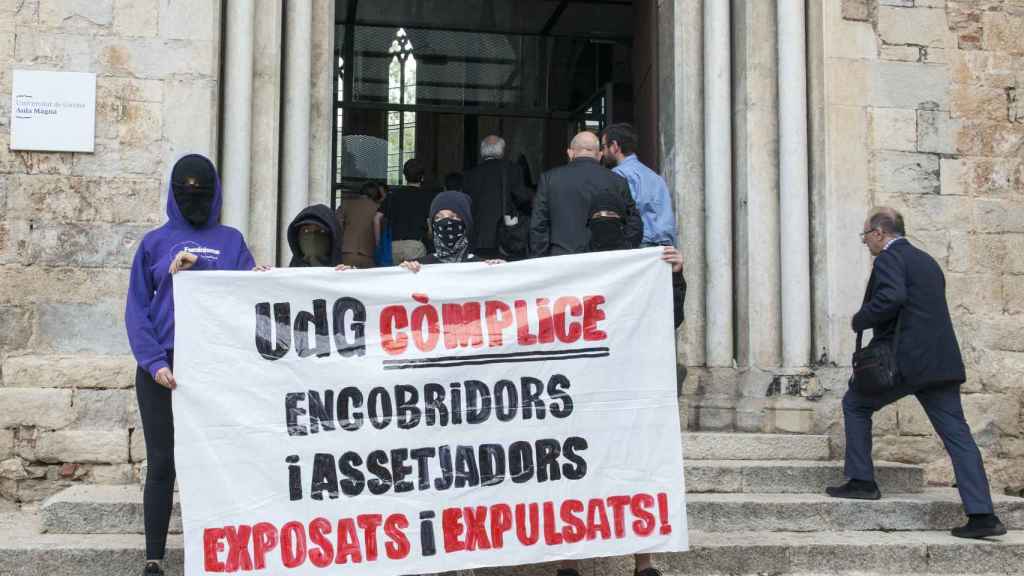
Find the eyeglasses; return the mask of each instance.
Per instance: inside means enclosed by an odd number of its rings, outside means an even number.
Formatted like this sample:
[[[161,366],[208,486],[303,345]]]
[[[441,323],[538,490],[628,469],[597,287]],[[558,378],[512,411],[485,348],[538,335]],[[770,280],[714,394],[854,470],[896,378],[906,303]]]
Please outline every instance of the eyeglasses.
[[[873,229],[862,232],[859,235],[862,240],[870,233],[878,231],[878,229],[877,228],[873,228]]]

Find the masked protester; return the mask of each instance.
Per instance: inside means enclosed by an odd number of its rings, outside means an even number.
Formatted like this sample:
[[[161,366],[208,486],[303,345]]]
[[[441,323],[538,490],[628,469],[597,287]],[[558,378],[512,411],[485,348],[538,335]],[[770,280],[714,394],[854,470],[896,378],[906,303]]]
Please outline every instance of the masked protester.
[[[470,242],[473,226],[470,197],[462,192],[452,191],[444,191],[437,195],[431,203],[428,222],[435,250],[418,260],[401,262],[400,266],[414,272],[419,272],[422,265],[445,263],[484,262],[488,264],[499,264],[505,261],[498,259],[484,260],[472,253]]]
[[[287,238],[293,255],[288,267],[320,267],[335,266],[342,261],[341,249],[339,245],[338,222],[328,205],[316,204],[303,209],[288,227]]]
[[[148,458],[148,470],[144,491],[144,511],[147,561],[143,573],[151,576],[164,574],[159,564],[164,556],[172,503],[172,494],[175,476],[173,457],[173,429],[171,394],[177,383],[172,372],[174,361],[174,309],[172,275],[181,270],[249,270],[254,268],[254,261],[240,232],[233,228],[219,224],[221,205],[220,181],[211,160],[197,154],[191,154],[180,159],[173,168],[166,208],[168,222],[144,235],[133,260],[125,314],[129,343],[138,365],[135,384]]]

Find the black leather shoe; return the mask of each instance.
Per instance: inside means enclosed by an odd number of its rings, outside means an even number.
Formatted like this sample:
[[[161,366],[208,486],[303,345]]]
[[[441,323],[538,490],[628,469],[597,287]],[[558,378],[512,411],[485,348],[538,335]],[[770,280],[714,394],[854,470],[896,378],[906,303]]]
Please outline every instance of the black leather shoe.
[[[664,576],[657,568],[653,567],[649,567],[641,571],[635,572],[635,576]]]
[[[978,514],[969,516],[968,522],[964,526],[953,528],[950,533],[955,537],[977,539],[1005,535],[1007,531],[1006,527],[995,514]]]
[[[581,576],[579,572],[575,569],[571,568],[559,568],[556,573],[556,576]]]
[[[155,562],[147,562],[144,569],[143,576],[164,576],[164,572],[161,567],[159,563]]]
[[[882,497],[880,491],[876,482],[872,481],[851,480],[840,486],[826,488],[826,492],[830,497],[867,500],[878,500]]]

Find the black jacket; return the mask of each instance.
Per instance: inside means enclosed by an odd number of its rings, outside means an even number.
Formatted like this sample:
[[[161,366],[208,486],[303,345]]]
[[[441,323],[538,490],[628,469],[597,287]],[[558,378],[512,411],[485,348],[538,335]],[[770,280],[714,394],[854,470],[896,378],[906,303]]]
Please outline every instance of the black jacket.
[[[898,319],[903,315],[898,342],[895,342],[895,354],[902,385],[912,391],[932,386],[964,382],[966,378],[964,365],[945,297],[945,280],[942,270],[933,258],[904,239],[898,239],[876,257],[863,306],[853,317],[853,330],[858,331],[873,329],[873,340],[893,341]]]
[[[321,204],[316,204],[303,209],[290,224],[287,233],[287,239],[293,255],[288,267],[304,267],[308,266],[303,257],[298,241],[298,231],[300,223],[309,222],[314,222],[322,226],[330,232],[332,249],[331,258],[332,265],[341,264],[341,231],[337,218],[328,206]]]
[[[474,249],[492,250],[498,247],[497,237],[499,224],[503,218],[504,212],[512,213],[512,208],[516,208],[521,212],[529,212],[529,198],[528,189],[524,186],[521,168],[517,165],[502,159],[488,159],[465,173],[463,177],[463,191],[472,199],[472,212],[474,227],[470,241]],[[506,209],[503,213],[501,192],[503,187],[503,180],[506,197]]]
[[[591,198],[596,191],[610,189],[621,195],[625,202],[624,231],[628,249],[638,247],[643,237],[643,223],[625,179],[601,166],[597,160],[584,157],[541,174],[534,204],[530,235],[532,256],[540,256],[583,253],[589,250],[589,230],[587,226],[590,215]]]

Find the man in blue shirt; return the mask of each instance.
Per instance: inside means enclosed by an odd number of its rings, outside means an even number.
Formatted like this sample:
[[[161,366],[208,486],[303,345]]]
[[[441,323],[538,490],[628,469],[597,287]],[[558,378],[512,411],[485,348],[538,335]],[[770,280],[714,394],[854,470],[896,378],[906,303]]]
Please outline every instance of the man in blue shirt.
[[[677,229],[671,198],[667,185],[662,177],[639,161],[635,153],[636,147],[636,134],[631,124],[619,123],[606,127],[601,135],[603,158],[605,165],[627,180],[644,225],[642,246],[668,245],[675,246]]]

